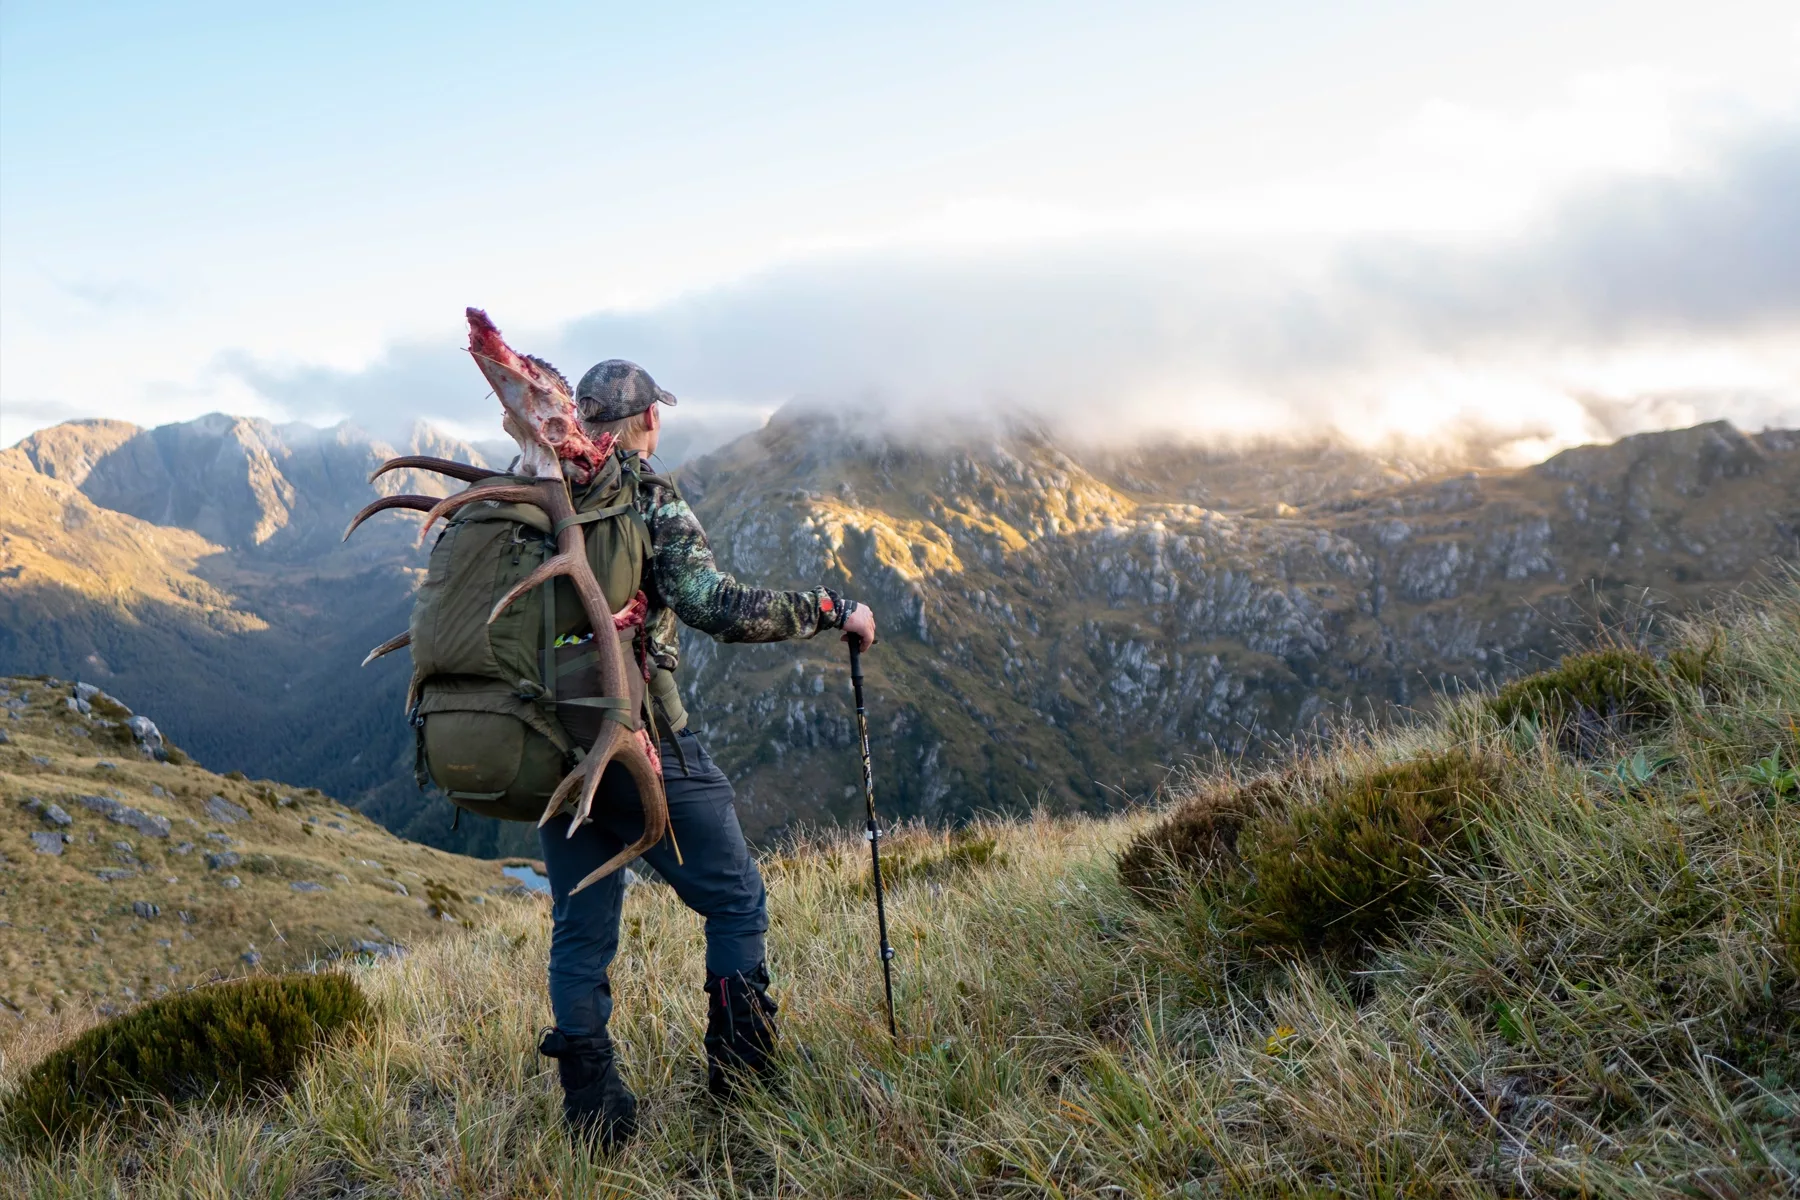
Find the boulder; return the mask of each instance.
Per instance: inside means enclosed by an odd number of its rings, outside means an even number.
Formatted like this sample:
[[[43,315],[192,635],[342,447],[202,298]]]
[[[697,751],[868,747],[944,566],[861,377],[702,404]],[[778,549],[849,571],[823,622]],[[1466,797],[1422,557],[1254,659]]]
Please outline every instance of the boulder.
[[[131,717],[126,723],[126,727],[135,739],[141,754],[146,758],[159,759],[166,759],[167,753],[164,739],[155,723],[146,717],[140,715]]]
[[[107,797],[91,795],[78,796],[79,802],[85,807],[102,815],[114,822],[134,829],[146,835],[165,838],[170,836],[171,826],[167,818],[157,815],[145,813]]]
[[[251,814],[248,810],[217,795],[213,795],[202,805],[205,813],[221,823],[233,824],[248,820]]]

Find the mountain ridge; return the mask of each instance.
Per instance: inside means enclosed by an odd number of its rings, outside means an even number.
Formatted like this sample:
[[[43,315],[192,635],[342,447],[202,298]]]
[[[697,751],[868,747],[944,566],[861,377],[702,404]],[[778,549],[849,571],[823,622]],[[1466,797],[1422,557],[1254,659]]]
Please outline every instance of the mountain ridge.
[[[1096,809],[1155,788],[1169,757],[1254,754],[1336,713],[1411,705],[1430,682],[1497,680],[1539,663],[1592,630],[1595,608],[1637,605],[1642,588],[1673,609],[1701,602],[1793,553],[1800,528],[1800,436],[1779,430],[1745,435],[1722,422],[1567,451],[1531,468],[1473,465],[1460,449],[1367,451],[1341,445],[1066,447],[1044,427],[1014,423],[951,442],[867,430],[853,412],[790,406],[765,426],[676,472],[726,568],[764,587],[832,586],[877,605],[885,644],[867,659],[884,808],[940,821],[1037,805]],[[365,475],[393,449],[347,426],[313,430],[221,416],[154,431],[98,421],[54,428],[0,454],[0,486],[44,498],[0,531],[0,669],[81,674],[168,715],[175,736],[207,762],[310,783],[347,798],[405,835],[486,854],[531,852],[529,830],[467,820],[452,839],[449,806],[413,791],[411,740],[399,716],[407,669],[403,654],[353,672],[366,649],[402,629],[424,561],[410,518],[381,516],[346,547],[336,540],[349,514],[376,494]],[[723,647],[688,634],[682,675],[690,709],[738,786],[745,825],[758,838],[851,818],[861,804],[841,649],[834,641]],[[50,586],[84,553],[57,525],[72,504],[116,552],[78,588]],[[473,448],[420,427],[408,448],[484,462]],[[441,479],[383,479],[382,490],[443,491]]]

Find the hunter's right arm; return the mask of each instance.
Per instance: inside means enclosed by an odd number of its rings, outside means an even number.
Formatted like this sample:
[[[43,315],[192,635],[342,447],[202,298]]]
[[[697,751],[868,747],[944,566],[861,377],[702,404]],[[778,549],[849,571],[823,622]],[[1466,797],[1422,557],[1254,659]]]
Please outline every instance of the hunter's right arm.
[[[697,517],[674,489],[658,487],[646,516],[653,547],[652,579],[662,601],[684,623],[723,642],[767,642],[810,638],[822,630],[841,627],[845,605],[835,592],[823,587],[805,591],[785,591],[748,587],[719,570]]]

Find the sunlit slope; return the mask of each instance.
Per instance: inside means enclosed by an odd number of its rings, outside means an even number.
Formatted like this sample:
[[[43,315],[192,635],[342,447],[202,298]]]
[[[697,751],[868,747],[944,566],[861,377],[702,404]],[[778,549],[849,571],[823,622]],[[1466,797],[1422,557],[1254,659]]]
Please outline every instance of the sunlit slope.
[[[13,570],[0,570],[0,672],[47,672],[94,682],[156,714],[174,738],[209,766],[301,781],[359,801],[400,827],[420,801],[410,775],[410,737],[398,714],[405,686],[404,654],[359,672],[366,650],[404,628],[423,553],[416,545],[417,520],[392,516],[373,523],[349,546],[339,540],[348,516],[376,495],[367,473],[395,450],[348,427],[319,430],[216,415],[149,431],[107,422],[75,422],[40,432],[0,457],[9,485],[27,499],[2,513]],[[476,460],[473,450],[421,428],[409,449]],[[444,481],[404,471],[380,481],[387,490],[442,491]],[[434,833],[447,828],[448,816],[427,823]],[[400,810],[379,801],[384,788]]]
[[[227,629],[257,628],[255,620],[231,613],[230,599],[195,575],[196,565],[222,549],[189,530],[152,523],[98,506],[69,481],[39,472],[20,447],[0,452],[0,626],[10,640],[30,638],[29,626],[55,619],[84,604],[103,606],[120,620],[131,621],[146,607],[160,607],[183,619]],[[72,470],[68,459],[42,459],[51,469]]]
[[[53,1010],[114,1007],[221,974],[299,966],[321,956],[358,951],[385,953],[445,930],[445,918],[474,920],[493,906],[511,903],[498,866],[405,842],[316,791],[211,774],[174,753],[181,766],[148,758],[126,723],[133,714],[102,694],[88,699],[85,713],[69,706],[78,693],[64,681],[0,677],[0,928],[0,1027],[15,1018],[34,1020]]]

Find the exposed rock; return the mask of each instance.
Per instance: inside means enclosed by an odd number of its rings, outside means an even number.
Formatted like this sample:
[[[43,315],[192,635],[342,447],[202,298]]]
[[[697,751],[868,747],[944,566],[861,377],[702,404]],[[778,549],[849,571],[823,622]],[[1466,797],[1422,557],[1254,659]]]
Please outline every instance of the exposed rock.
[[[370,955],[377,959],[398,959],[404,957],[406,952],[403,946],[390,942],[362,939],[357,939],[351,943],[350,949],[352,953]]]
[[[291,890],[301,893],[321,893],[329,890],[323,885],[313,881],[296,881],[290,884]]]
[[[171,826],[168,818],[146,813],[107,797],[88,795],[82,795],[77,798],[82,805],[116,823],[130,827],[146,835],[165,838],[170,836]]]
[[[149,920],[160,916],[161,910],[159,905],[145,900],[137,900],[132,903],[132,912],[139,918]]]
[[[132,869],[118,868],[101,868],[96,871],[96,875],[104,882],[112,883],[135,877],[138,873]]]
[[[248,820],[251,814],[248,810],[218,795],[212,795],[204,802],[203,809],[207,815],[224,824],[232,824]]]
[[[146,717],[140,715],[131,717],[125,725],[137,742],[142,753],[149,757],[155,757],[165,752],[164,740],[160,731],[153,721]]]
[[[235,875],[229,875],[220,880],[221,886],[227,889],[236,889],[241,887],[241,881],[239,877]]]
[[[62,854],[68,839],[66,835],[55,832],[45,832],[33,831],[29,835],[36,853],[57,856]]]
[[[240,865],[242,861],[241,855],[233,850],[218,853],[208,854],[205,860],[209,869],[214,871],[234,868]]]

